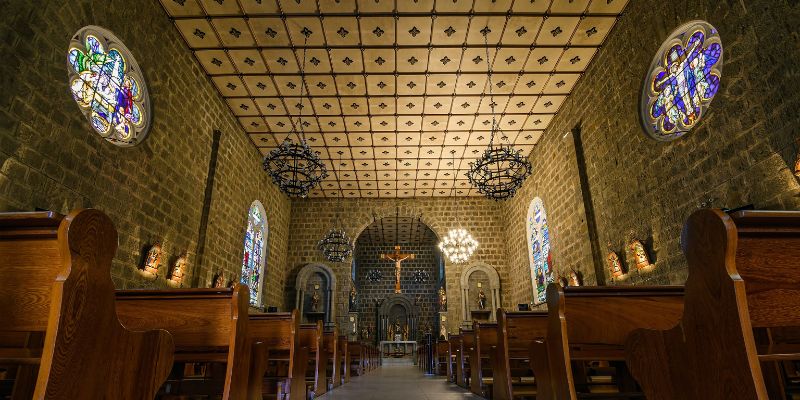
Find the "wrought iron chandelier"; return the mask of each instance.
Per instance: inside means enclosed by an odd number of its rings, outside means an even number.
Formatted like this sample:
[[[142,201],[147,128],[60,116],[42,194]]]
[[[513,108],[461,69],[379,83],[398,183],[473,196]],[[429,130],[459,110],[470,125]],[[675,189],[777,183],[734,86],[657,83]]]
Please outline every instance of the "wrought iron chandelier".
[[[331,262],[343,262],[352,255],[353,249],[352,241],[342,227],[341,218],[341,197],[343,197],[343,192],[340,185],[340,195],[337,201],[337,207],[334,225],[318,243],[318,248],[323,254],[326,259]],[[338,177],[334,170],[334,175],[338,185]]]
[[[469,260],[478,247],[479,243],[474,239],[468,231],[461,226],[460,215],[461,215],[455,195],[455,190],[457,174],[454,174],[453,185],[451,188],[451,195],[454,199],[457,222],[459,227],[450,230],[447,235],[439,242],[438,247],[451,263],[456,264],[461,264]],[[455,165],[455,150],[450,150],[453,157],[453,165]]]
[[[488,35],[491,31],[488,26],[481,30],[485,40],[489,91],[492,114],[492,121],[489,146],[478,160],[470,163],[470,168],[467,174],[468,180],[480,193],[494,200],[505,200],[513,197],[526,179],[532,173],[532,167],[530,162],[520,150],[515,150],[510,144],[495,143],[495,136],[500,130],[496,117],[492,89],[492,70],[488,47]]]
[[[279,189],[291,197],[306,197],[310,191],[328,176],[326,167],[319,157],[309,146],[306,141],[302,119],[303,105],[303,91],[305,84],[304,71],[306,55],[306,46],[308,38],[313,32],[305,28],[301,33],[305,36],[303,52],[303,62],[300,72],[300,102],[297,106],[300,112],[295,129],[292,129],[282,143],[268,154],[263,161],[263,166]],[[298,136],[298,143],[292,140],[292,133]]]

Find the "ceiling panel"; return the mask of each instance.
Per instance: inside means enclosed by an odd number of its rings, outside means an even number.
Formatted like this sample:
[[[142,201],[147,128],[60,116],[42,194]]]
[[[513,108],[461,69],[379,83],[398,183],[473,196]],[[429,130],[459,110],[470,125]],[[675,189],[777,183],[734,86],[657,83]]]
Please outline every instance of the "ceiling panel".
[[[469,163],[481,155],[491,138],[492,119],[500,128],[494,142],[507,142],[528,155],[564,103],[625,8],[628,0],[545,0],[541,1],[415,0],[339,0],[335,2],[307,0],[251,0],[229,1],[207,0],[159,0],[197,60],[261,154],[266,154],[301,125],[311,146],[334,173],[310,196],[333,197],[339,189],[345,197],[478,196],[463,175]],[[494,72],[488,80],[487,67],[491,65]]]

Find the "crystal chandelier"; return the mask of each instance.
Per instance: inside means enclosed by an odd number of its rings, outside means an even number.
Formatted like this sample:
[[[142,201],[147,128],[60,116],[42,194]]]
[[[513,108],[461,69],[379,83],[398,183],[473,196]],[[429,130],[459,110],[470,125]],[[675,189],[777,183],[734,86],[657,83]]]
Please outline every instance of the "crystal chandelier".
[[[515,150],[510,144],[506,145],[495,143],[495,136],[500,130],[496,117],[492,91],[492,76],[491,61],[488,48],[488,35],[491,31],[488,26],[481,30],[485,40],[486,50],[486,59],[488,67],[488,83],[492,116],[492,121],[489,146],[478,160],[470,163],[470,168],[467,174],[468,180],[480,193],[494,200],[505,200],[513,197],[526,179],[531,173],[532,168],[529,160],[519,150]]]
[[[317,247],[327,260],[331,262],[343,262],[352,255],[353,249],[352,241],[342,227],[341,218],[341,197],[343,197],[343,192],[340,184],[340,195],[337,201],[336,219],[333,226],[318,243]],[[338,184],[338,178],[334,170],[334,176]]]
[[[451,229],[439,244],[439,248],[446,257],[454,264],[460,264],[469,260],[477,248],[479,243],[463,228],[457,228],[455,229]]]
[[[456,216],[459,227],[450,230],[447,235],[439,242],[438,247],[451,263],[456,264],[460,264],[469,260],[478,247],[478,243],[471,235],[468,231],[461,226],[460,217],[461,213],[454,193],[456,180],[458,174],[454,174],[453,185],[451,188],[451,192],[455,205]],[[455,166],[455,150],[450,150],[453,157],[452,165]]]
[[[303,102],[303,90],[305,85],[304,72],[307,39],[313,33],[305,28],[302,32],[305,37],[303,53],[303,63],[300,72],[300,102],[297,106],[300,112],[295,129],[291,130],[283,142],[266,156],[263,162],[263,166],[280,190],[290,196],[305,198],[309,192],[328,176],[326,167],[319,157],[308,145],[305,138],[302,118]],[[298,142],[294,142],[291,137],[293,133],[298,136]]]

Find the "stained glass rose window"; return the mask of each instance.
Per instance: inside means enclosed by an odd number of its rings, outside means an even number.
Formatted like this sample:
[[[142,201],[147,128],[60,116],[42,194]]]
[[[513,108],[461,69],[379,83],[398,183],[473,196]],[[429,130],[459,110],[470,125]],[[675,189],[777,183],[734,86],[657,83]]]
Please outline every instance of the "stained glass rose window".
[[[640,116],[646,132],[651,138],[662,141],[671,141],[683,136],[699,122],[719,89],[723,59],[723,50],[718,31],[706,21],[692,21],[676,29],[662,45],[650,66],[642,93],[640,104]]]
[[[132,146],[142,141],[146,136],[150,126],[151,119],[149,98],[146,85],[137,63],[129,51],[119,39],[106,29],[95,26],[87,26],[78,31],[72,38],[67,55],[70,92],[94,130],[107,140],[119,146]]]

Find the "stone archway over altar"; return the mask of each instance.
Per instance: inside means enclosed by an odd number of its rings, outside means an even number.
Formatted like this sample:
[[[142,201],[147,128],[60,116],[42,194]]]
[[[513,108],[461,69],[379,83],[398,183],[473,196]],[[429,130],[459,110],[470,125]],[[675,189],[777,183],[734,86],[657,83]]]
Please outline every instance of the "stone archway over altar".
[[[411,298],[404,294],[392,294],[387,296],[378,308],[377,323],[378,337],[380,341],[416,341],[419,328],[419,309]]]

